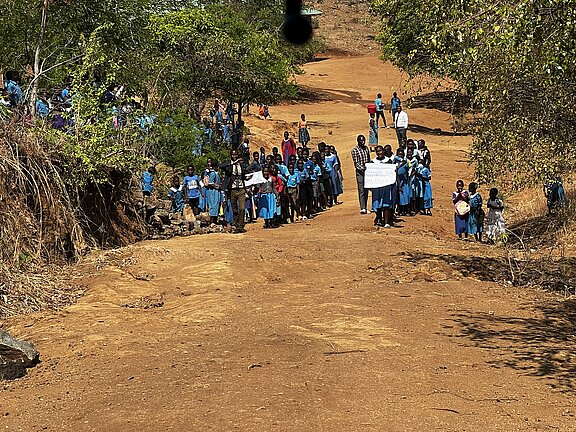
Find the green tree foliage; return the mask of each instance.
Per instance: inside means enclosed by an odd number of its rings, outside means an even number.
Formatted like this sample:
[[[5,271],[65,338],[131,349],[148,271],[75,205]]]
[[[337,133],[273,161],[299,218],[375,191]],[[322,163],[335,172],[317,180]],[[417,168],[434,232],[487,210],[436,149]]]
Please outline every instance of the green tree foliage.
[[[173,97],[188,96],[187,106],[191,115],[198,117],[206,99],[219,94],[239,104],[239,108],[251,102],[273,102],[294,90],[289,78],[299,71],[298,65],[302,62],[302,53],[296,48],[287,46],[276,32],[269,29],[275,22],[264,19],[257,24],[242,11],[234,12],[235,5],[212,5],[204,8],[190,8],[151,17],[150,30],[157,48],[157,66],[163,86],[157,87],[158,92]],[[276,11],[275,17],[282,17],[281,13]]]
[[[392,60],[395,64],[413,74],[427,72],[456,80],[463,91],[470,95],[480,111],[475,117],[475,140],[471,150],[471,161],[475,163],[478,179],[483,182],[499,181],[515,188],[521,188],[573,170],[576,150],[570,139],[576,124],[576,9],[572,0],[515,0],[506,2],[481,0],[375,0],[372,11],[383,19],[379,40],[383,48],[383,58]]]

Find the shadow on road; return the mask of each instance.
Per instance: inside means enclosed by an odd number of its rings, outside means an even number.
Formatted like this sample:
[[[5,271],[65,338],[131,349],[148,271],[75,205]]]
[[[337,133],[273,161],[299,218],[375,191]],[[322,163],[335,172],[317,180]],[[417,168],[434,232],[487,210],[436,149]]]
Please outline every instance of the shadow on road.
[[[456,91],[438,91],[412,97],[408,101],[408,106],[413,109],[421,108],[438,110],[456,115],[462,114],[468,111],[471,107],[471,102],[469,97]]]
[[[531,317],[499,316],[492,313],[460,312],[453,315],[451,319],[458,327],[458,333],[450,336],[469,340],[465,344],[472,343],[479,347],[497,351],[498,359],[488,363],[497,368],[508,367],[530,375],[544,377],[551,380],[551,386],[563,392],[576,392],[576,298],[532,306],[536,313],[530,312]],[[403,253],[403,260],[409,263],[418,264],[427,263],[432,270],[435,266],[449,266],[454,271],[453,275],[473,278],[482,281],[496,282],[507,281],[519,286],[538,285],[544,288],[564,292],[576,292],[576,258],[567,258],[552,260],[514,261],[504,257],[486,257],[449,254]],[[512,275],[511,268],[516,274]]]
[[[576,392],[576,312],[576,300],[572,299],[538,307],[539,317],[530,318],[509,316],[498,316],[488,313],[458,313],[451,319],[459,326],[460,330],[456,337],[468,339],[479,347],[498,351],[499,358],[488,362],[492,366],[498,368],[510,368],[528,375],[549,378],[551,387],[563,392]]]

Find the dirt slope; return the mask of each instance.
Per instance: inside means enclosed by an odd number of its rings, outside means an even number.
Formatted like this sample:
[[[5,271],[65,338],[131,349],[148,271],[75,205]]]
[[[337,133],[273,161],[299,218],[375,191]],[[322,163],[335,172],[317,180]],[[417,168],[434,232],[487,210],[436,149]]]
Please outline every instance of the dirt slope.
[[[244,236],[214,235],[141,243],[117,252],[94,256],[84,266],[88,291],[79,303],[61,312],[13,319],[7,326],[17,335],[37,342],[44,361],[27,378],[5,385],[0,396],[0,429],[31,431],[272,431],[576,431],[575,380],[573,302],[563,301],[534,290],[512,288],[490,281],[493,248],[453,240],[450,195],[456,177],[470,178],[464,154],[471,137],[450,137],[450,117],[445,113],[428,109],[409,110],[410,121],[429,144],[433,158],[434,217],[408,218],[393,230],[374,230],[371,217],[359,215],[350,152],[357,134],[368,132],[364,105],[380,90],[387,96],[399,84],[400,73],[374,56],[329,59],[308,65],[300,81],[321,99],[270,108],[274,121],[248,118],[251,128],[272,145],[281,138],[277,132],[306,112],[314,142],[323,138],[338,148],[344,165],[345,185],[344,203],[310,221],[265,231],[257,223]],[[394,143],[393,130],[383,130],[381,141]]]

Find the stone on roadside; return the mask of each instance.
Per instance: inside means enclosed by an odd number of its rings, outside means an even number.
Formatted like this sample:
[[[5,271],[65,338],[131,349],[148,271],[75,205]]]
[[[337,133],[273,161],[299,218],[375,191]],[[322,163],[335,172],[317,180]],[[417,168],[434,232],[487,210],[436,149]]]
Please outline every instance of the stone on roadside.
[[[29,342],[16,339],[4,331],[0,330],[0,380],[11,380],[23,377],[26,373],[27,368],[35,366],[39,361],[39,353],[33,344]]]

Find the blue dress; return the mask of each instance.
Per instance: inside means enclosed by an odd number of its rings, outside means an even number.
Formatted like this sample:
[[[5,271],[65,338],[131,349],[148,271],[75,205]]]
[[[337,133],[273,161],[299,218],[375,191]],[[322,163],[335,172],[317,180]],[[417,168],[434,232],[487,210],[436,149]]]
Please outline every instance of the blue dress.
[[[182,213],[185,203],[183,185],[178,188],[170,187],[168,194],[172,201],[170,212],[173,213]]]
[[[431,173],[430,169],[426,167],[422,167],[419,172],[422,182],[422,188],[424,205],[424,209],[429,209],[433,208],[432,188],[430,181],[431,177]]]
[[[335,165],[339,164],[339,160],[337,155],[333,154],[329,156],[325,156],[325,162],[326,168],[330,174],[332,181],[332,195],[341,195],[343,192],[342,184],[337,170],[335,169]]]
[[[468,232],[468,223],[469,213],[462,216],[455,212],[454,214],[455,226],[455,234],[463,234]],[[453,194],[453,205],[460,201],[459,197],[459,193],[455,191]],[[465,199],[463,200],[469,202],[469,195],[467,191],[462,191],[461,196]]]
[[[276,199],[275,188],[274,183],[272,178],[270,178],[260,186],[260,191],[258,201],[258,212],[259,216],[266,220],[273,219],[276,213]]]
[[[408,164],[399,165],[397,173],[398,179],[399,201],[399,205],[406,206],[410,204],[411,199],[412,195],[412,190],[408,170]]]
[[[478,216],[482,208],[482,197],[478,192],[470,196],[470,211],[468,219],[467,228],[469,234],[477,234],[483,232],[483,220]]]
[[[209,215],[212,217],[216,217],[219,215],[221,199],[221,194],[219,188],[220,182],[220,178],[217,172],[213,171],[208,171],[210,172],[205,172],[204,177],[209,176],[209,183],[216,185],[210,188],[206,188],[205,197],[206,203],[208,207]]]
[[[372,190],[372,210],[385,209],[392,208],[394,205],[394,194],[396,190],[395,184],[373,189]],[[393,163],[392,161],[388,162],[384,162],[383,160],[374,159],[373,162],[376,163]]]

